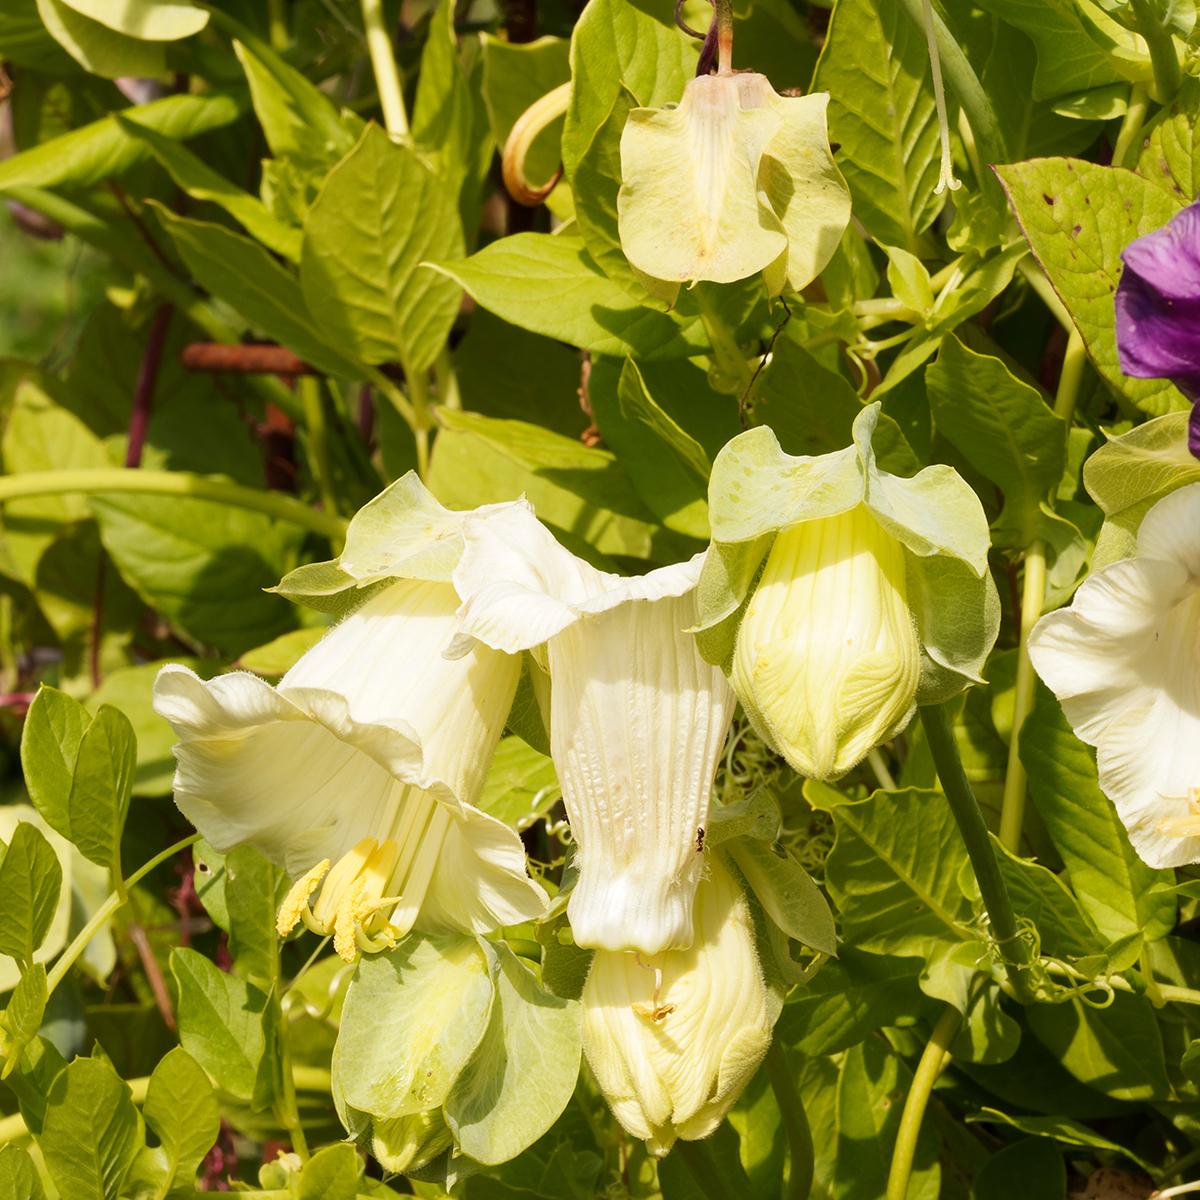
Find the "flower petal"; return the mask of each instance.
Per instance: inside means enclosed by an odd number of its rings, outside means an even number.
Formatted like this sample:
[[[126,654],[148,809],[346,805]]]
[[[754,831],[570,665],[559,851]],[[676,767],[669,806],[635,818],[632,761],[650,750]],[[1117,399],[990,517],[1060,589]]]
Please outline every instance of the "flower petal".
[[[1159,501],[1147,512],[1138,531],[1137,556],[1163,560],[1178,564],[1186,571],[1193,581],[1200,581],[1200,482],[1179,488]]]

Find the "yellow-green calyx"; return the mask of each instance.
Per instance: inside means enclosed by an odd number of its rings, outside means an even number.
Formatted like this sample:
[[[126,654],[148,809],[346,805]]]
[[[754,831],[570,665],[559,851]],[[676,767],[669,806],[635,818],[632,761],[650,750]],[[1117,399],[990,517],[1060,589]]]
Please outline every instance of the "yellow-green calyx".
[[[861,761],[874,746],[896,735],[912,717],[921,667],[920,643],[907,595],[905,550],[862,503],[843,513],[802,522],[778,533],[737,635],[731,683],[757,729],[800,774],[819,779],[837,778]]]

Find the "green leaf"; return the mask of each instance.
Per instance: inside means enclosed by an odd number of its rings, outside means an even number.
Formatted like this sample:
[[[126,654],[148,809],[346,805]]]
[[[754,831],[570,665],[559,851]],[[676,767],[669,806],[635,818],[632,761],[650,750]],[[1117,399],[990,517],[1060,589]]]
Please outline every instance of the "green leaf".
[[[793,854],[788,850],[778,853],[764,842],[748,838],[737,838],[729,844],[728,851],[769,918],[788,936],[819,952],[830,955],[837,955],[837,940],[833,916],[820,890]]]
[[[1098,32],[1094,22],[1088,27],[1081,15],[1082,6],[1066,0],[981,0],[978,6],[1026,33],[1037,47],[1037,67],[1033,82],[1033,97],[1040,99],[1087,91],[1102,85],[1117,82],[1127,77],[1111,52],[1129,37],[1118,27],[1106,43],[1093,35]],[[1106,21],[1106,28],[1112,32],[1115,23]]]
[[[59,44],[81,65],[93,73],[108,78],[127,76],[159,76],[165,72],[166,62],[163,47],[158,44],[127,36],[81,14],[62,0],[37,0],[38,12],[47,29]]]
[[[1134,1163],[1151,1174],[1156,1169],[1134,1151],[1095,1132],[1087,1126],[1076,1121],[1056,1116],[1039,1116],[1011,1115],[989,1107],[983,1107],[978,1115],[967,1117],[968,1122],[988,1122],[1014,1128],[1036,1137],[1049,1137],[1064,1145],[1094,1150],[1113,1152]]]
[[[281,598],[263,593],[291,565],[300,534],[295,528],[261,514],[209,501],[172,497],[110,494],[92,496],[88,500],[100,523],[101,539],[123,577],[143,600],[195,641],[233,655],[260,644],[295,624],[294,612]]]
[[[827,963],[803,989],[793,992],[783,1007],[776,1033],[783,1043],[810,1057],[837,1053],[863,1040],[875,1030],[913,1018],[932,1005],[917,986],[919,964],[916,959],[887,957],[864,953],[850,946],[843,946],[838,959]]]
[[[0,953],[14,958],[24,969],[31,965],[34,953],[41,945],[55,916],[63,881],[63,872],[53,848],[43,833],[33,823],[21,822],[17,826],[0,862],[0,911],[5,915],[0,924]]]
[[[214,1081],[218,1088],[259,1111],[269,1106],[277,1095],[279,1068],[276,1052],[275,1010],[268,995],[248,981],[224,972],[194,950],[177,947],[171,953],[170,966],[179,992],[178,1021],[181,1045]]]
[[[937,359],[927,370],[926,381],[932,415],[937,428],[977,471],[997,485],[1004,494],[1004,509],[993,525],[995,545],[1025,549],[1037,538],[1046,538],[1048,524],[1067,524],[1043,509],[1043,503],[1056,490],[1065,466],[1067,425],[1046,404],[1036,389],[1015,377],[999,358],[973,352],[952,335],[944,340]]]
[[[82,704],[57,689],[43,685],[38,691],[27,714],[21,740],[21,762],[27,789],[37,810],[52,828],[69,837],[69,798],[78,750],[91,718]]]
[[[235,846],[225,857],[225,902],[229,928],[229,947],[237,973],[268,983],[278,975],[278,936],[276,930],[276,915],[288,886],[287,876],[251,846]]]
[[[574,82],[563,138],[564,163],[569,179],[574,164],[604,120],[621,88],[627,89],[642,106],[658,107],[678,100],[688,79],[694,76],[698,49],[681,37],[667,14],[617,0],[590,0],[575,26],[570,49],[571,76]]]
[[[292,630],[239,656],[238,665],[256,674],[269,677],[278,677],[283,675],[310,649],[323,637],[327,630],[319,625]],[[282,594],[288,594],[280,588],[276,588]]]
[[[842,1200],[876,1200],[885,1194],[893,1149],[912,1076],[905,1064],[879,1038],[869,1037],[846,1053],[837,1088],[837,1153],[834,1193]],[[917,1140],[908,1194],[909,1200],[938,1200],[940,1176],[937,1141],[930,1124],[923,1124]]]
[[[69,7],[87,17],[131,38],[149,41],[172,41],[188,37],[200,31],[208,23],[208,13],[202,8],[183,0],[140,0],[135,4],[113,3],[109,0],[65,0]]]
[[[1155,124],[1144,143],[1136,168],[1138,174],[1167,191],[1179,206],[1190,204],[1200,192],[1200,129],[1191,110],[1194,105],[1194,91],[1189,105],[1186,101],[1187,92],[1177,102],[1171,114]]]
[[[441,502],[457,509],[510,500],[524,492],[540,517],[575,552],[595,560],[597,554],[669,562],[683,557],[695,546],[660,528],[635,495],[626,472],[613,454],[604,450],[585,447],[575,440],[526,422],[488,418],[479,414],[439,410],[441,429],[435,448],[428,485]]]
[[[232,124],[243,112],[244,100],[222,90],[195,95],[172,95],[109,115],[26,149],[0,163],[0,191],[18,187],[86,187],[117,175],[150,157],[150,147],[123,124],[123,119],[175,142]]]
[[[179,217],[160,206],[156,210],[190,272],[203,287],[230,305],[248,322],[326,374],[349,379],[361,378],[361,368],[334,348],[317,322],[297,302],[297,279],[256,242],[216,224]]]
[[[44,1200],[45,1194],[36,1169],[27,1151],[14,1142],[9,1142],[0,1148],[0,1200]]]
[[[350,151],[362,126],[357,118],[340,116],[329,98],[300,72],[287,63],[267,45],[234,20],[217,12],[214,20],[237,33],[233,46],[249,83],[254,108],[274,156],[290,159],[304,170],[322,171]]]
[[[825,866],[828,889],[842,916],[842,937],[855,948],[875,953],[927,957],[942,945],[970,939],[972,912],[958,885],[958,873],[968,861],[953,815],[940,793],[915,789],[874,793],[863,802],[837,805],[832,811],[839,835]]]
[[[363,959],[347,994],[333,1060],[333,1090],[339,1109],[355,1110],[378,1119],[402,1116],[442,1105],[486,1032],[493,1003],[494,988],[484,953],[474,938],[457,935],[429,937],[413,934],[395,950]],[[380,1012],[388,1013],[387,1024],[380,1026]]]
[[[625,360],[616,392],[611,396],[599,390],[592,394],[593,413],[607,443],[627,469],[640,497],[669,530],[705,541],[709,536],[706,493],[710,464],[705,450],[656,402],[633,358]]]
[[[1010,1200],[1018,1194],[1026,1200],[1060,1200],[1066,1194],[1067,1182],[1066,1170],[1062,1155],[1055,1143],[1045,1138],[1027,1138],[1002,1148],[988,1160],[974,1180],[973,1200]]]
[[[306,218],[300,270],[301,287],[310,311],[320,315],[325,337],[346,345],[352,354],[370,364],[400,359],[412,373],[428,369],[443,346],[458,310],[459,290],[451,280],[419,265],[426,261],[456,259],[463,253],[462,231],[453,201],[444,184],[409,147],[395,143],[377,126],[369,125],[351,152],[330,172]]]
[[[353,1146],[342,1144],[325,1147],[320,1150],[303,1166],[298,1179],[293,1182],[291,1193],[295,1200],[354,1200],[360,1193],[363,1165]]]
[[[1200,464],[1187,449],[1188,412],[1178,412],[1153,419],[1100,447],[1085,463],[1083,477],[1085,487],[1105,514],[1105,521],[1093,563],[1093,570],[1133,553],[1138,529],[1145,514],[1154,503],[1179,487],[1200,481]]]
[[[134,138],[147,144],[151,152],[179,187],[194,199],[217,204],[242,224],[251,235],[270,249],[293,261],[299,261],[301,233],[278,220],[259,199],[230,182],[172,137],[161,134],[136,119],[116,113],[120,127]]]
[[[852,194],[855,213],[878,242],[919,253],[921,236],[939,213],[945,197],[934,195],[939,159],[935,101],[928,80],[928,52],[921,32],[896,0],[883,0],[870,4],[839,0],[835,7],[813,81],[813,90],[830,92],[829,135],[841,148],[836,158]]]
[[[841,375],[821,364],[807,349],[785,334],[778,339],[769,361],[759,376],[750,395],[750,415],[753,425],[768,425],[775,433],[784,451],[791,455],[818,455],[841,449],[851,443],[853,424],[864,406],[853,386]],[[871,441],[881,468],[898,475],[911,476],[922,466],[895,420],[882,410]]]
[[[42,1026],[49,997],[45,965],[39,962],[25,971],[12,992],[2,1018],[6,1036],[5,1041],[6,1063],[1,1077],[9,1074],[24,1047],[36,1037]]]
[[[67,801],[67,826],[59,829],[91,862],[120,871],[120,843],[129,806],[136,763],[136,739],[129,721],[119,710],[103,704],[84,732],[76,758],[72,782]]]
[[[1047,158],[995,168],[1034,254],[1077,325],[1095,365],[1105,380],[1150,416],[1185,407],[1183,395],[1167,380],[1130,379],[1121,372],[1116,348],[1114,296],[1121,269],[1120,251],[1131,241],[1166,224],[1180,207],[1177,198],[1130,171],[1067,158]]]
[[[142,1125],[128,1086],[105,1058],[78,1058],[65,1067],[56,1077],[49,1091],[44,1123],[36,1139],[58,1193],[73,1200],[117,1200],[142,1143]]]
[[[552,808],[561,795],[553,762],[548,755],[536,750],[518,735],[501,739],[493,758],[477,806],[506,825],[521,831],[528,827]]]
[[[563,38],[543,36],[530,43],[512,43],[484,32],[481,37],[483,68],[482,91],[493,139],[502,148],[516,121],[531,104],[570,79],[569,42]],[[549,179],[557,169],[562,159],[561,146],[563,123],[562,119],[554,122],[536,138],[525,160],[526,177],[537,184]]]
[[[580,1004],[549,994],[503,942],[488,944],[494,955],[495,999],[487,1031],[467,1066],[458,1077],[445,1101],[445,1116],[461,1152],[484,1164],[499,1164],[515,1157],[548,1131],[569,1103],[578,1077],[582,1043]]]
[[[480,305],[518,326],[599,354],[634,355],[641,359],[683,357],[701,348],[703,335],[694,319],[684,326],[665,313],[638,303],[621,284],[603,275],[578,237],[568,234],[522,233],[495,241],[464,261],[436,263],[437,268],[463,286]]]
[[[1099,789],[1093,753],[1074,736],[1055,698],[1046,688],[1038,686],[1033,709],[1021,731],[1020,748],[1034,804],[1069,873],[1072,890],[1101,934],[1109,942],[1140,932],[1149,940],[1165,937],[1175,927],[1176,905],[1171,893],[1156,889],[1174,882],[1174,871],[1149,868],[1136,854],[1112,803]]]
[[[216,1096],[207,1076],[198,1063],[182,1047],[175,1047],[160,1060],[150,1077],[143,1110],[146,1121],[154,1131],[166,1156],[168,1186],[191,1184],[199,1167],[220,1133],[220,1111]]]
[[[1096,1008],[1075,997],[1060,1004],[1031,1006],[1026,1012],[1026,1020],[1037,1039],[1075,1078],[1116,1099],[1132,1101],[1165,1100],[1172,1094],[1164,1059],[1162,1038],[1152,1005],[1143,997],[1117,993],[1110,1007]]]

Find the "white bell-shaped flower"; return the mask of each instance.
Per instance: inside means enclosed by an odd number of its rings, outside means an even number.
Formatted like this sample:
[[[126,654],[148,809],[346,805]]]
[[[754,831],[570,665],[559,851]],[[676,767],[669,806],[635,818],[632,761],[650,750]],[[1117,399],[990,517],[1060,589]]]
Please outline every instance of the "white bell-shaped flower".
[[[551,681],[550,744],[576,846],[579,878],[567,905],[575,940],[582,946],[653,953],[692,942],[692,901],[704,864],[704,835],[713,777],[736,701],[720,670],[703,662],[687,629],[695,624],[694,588],[703,556],[628,579],[598,570],[561,547],[528,508],[513,506],[468,518],[464,526],[465,548],[453,581],[464,600],[459,650],[468,650],[474,639],[509,653],[543,646]]]
[[[1173,492],[1152,507],[1141,522],[1134,556],[1114,563],[1093,574],[1080,586],[1071,605],[1041,618],[1029,637],[1030,656],[1037,672],[1056,695],[1078,738],[1096,748],[1100,787],[1114,803],[1136,851],[1152,867],[1171,867],[1200,861],[1200,483]]]
[[[913,716],[921,667],[921,647],[907,593],[904,546],[861,504],[839,514],[803,522],[778,534],[738,631],[731,674],[733,685],[754,722],[800,774],[819,779],[840,777],[865,757],[871,748],[897,735]]]
[[[182,666],[164,667],[155,685],[155,708],[177,732],[175,796],[183,813],[218,850],[249,842],[298,879],[280,911],[281,934],[301,920],[323,934],[331,933],[342,957],[390,945],[416,923],[480,933],[535,917],[545,911],[546,895],[526,874],[524,851],[515,832],[474,806],[511,705],[521,668],[518,658],[479,646],[453,661],[442,656],[454,633],[459,596],[448,582],[400,580],[386,584],[322,638],[274,687],[247,672],[233,672],[206,682]]]
[[[757,1068],[771,1042],[773,1019],[755,945],[754,929],[747,902],[727,870],[715,859],[695,898],[695,941],[687,950],[671,950],[652,957],[602,950],[595,955],[582,996],[584,1053],[618,1121],[631,1135],[646,1140],[652,1153],[665,1155],[676,1139],[694,1140],[713,1133]]]

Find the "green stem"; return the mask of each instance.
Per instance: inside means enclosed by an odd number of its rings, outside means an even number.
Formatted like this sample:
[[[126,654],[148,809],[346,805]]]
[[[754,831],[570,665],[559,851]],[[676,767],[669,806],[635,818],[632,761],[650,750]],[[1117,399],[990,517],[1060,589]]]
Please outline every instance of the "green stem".
[[[435,361],[434,370],[440,406],[450,410],[460,410],[462,406],[461,390],[453,363],[447,347],[443,347]]]
[[[857,317],[879,317],[911,324],[922,320],[922,315],[898,299],[891,297],[855,301],[851,306],[851,311]]]
[[[1047,570],[1047,547],[1040,538],[1031,544],[1025,556],[1013,714],[999,830],[1000,841],[1010,850],[1017,852],[1020,848],[1027,791],[1027,776],[1019,752],[1019,735],[1031,710],[1036,686],[1036,679],[1028,649],[1029,635],[1044,610]],[[1070,427],[1087,360],[1086,349],[1079,331],[1072,325],[1065,353],[1053,411]]]
[[[962,765],[945,708],[940,705],[929,705],[918,708],[936,770],[948,803],[956,820],[976,878],[994,937],[1015,996],[1023,1003],[1032,1002],[1032,996],[1024,973],[1030,965],[1029,951],[1019,933],[1011,902],[983,816]]]
[[[1182,83],[1182,74],[1178,54],[1172,34],[1164,27],[1149,0],[1131,0],[1138,30],[1146,41],[1150,54],[1154,77],[1154,99],[1165,106],[1174,99]]]
[[[287,23],[285,0],[268,0],[268,18],[270,43],[275,51],[284,51],[290,41]]]
[[[414,416],[413,430],[416,447],[417,465],[418,476],[423,480],[427,479],[429,467],[430,432],[432,424],[428,403],[428,386],[424,374],[419,371],[406,371],[406,382]]]
[[[1075,328],[1072,318],[1045,274],[1036,262],[1027,257],[1021,260],[1017,269],[1026,281],[1047,307],[1063,329],[1069,335]]]
[[[733,18],[733,0],[713,0],[717,30],[718,62],[718,75],[723,76],[732,76]]]
[[[339,513],[330,459],[321,380],[315,376],[302,376],[299,381],[299,390],[304,407],[307,442],[311,458],[312,469],[317,483],[324,510],[336,517]]]
[[[278,1118],[290,1135],[293,1149],[304,1162],[309,1159],[309,1149],[299,1112],[289,1039],[288,1020],[280,1009],[279,1018],[279,1038],[282,1085],[281,1095],[276,1106]],[[277,997],[274,1002],[278,1007],[279,1001]],[[278,998],[278,986],[275,993]]]
[[[794,1083],[784,1050],[777,1039],[772,1041],[765,1062],[768,1076],[788,1139],[790,1155],[790,1173],[785,1200],[807,1200],[811,1193],[814,1175],[815,1157],[811,1131],[802,1102]]]
[[[957,40],[936,11],[932,11],[933,32],[939,54],[942,73],[970,123],[977,144],[986,163],[1000,163],[1009,160],[1005,138],[990,101],[967,57]],[[923,0],[901,0],[901,4],[919,30],[925,27]],[[982,188],[999,187],[998,183],[989,175],[979,181]]]
[[[47,996],[51,995],[98,931],[107,921],[128,899],[128,889],[132,887],[159,865],[167,861],[182,850],[199,840],[201,834],[195,833],[162,851],[121,882],[121,886],[109,895],[59,957],[47,975]]]
[[[710,343],[713,361],[720,372],[728,377],[728,386],[719,390],[737,395],[740,401],[744,401],[753,381],[753,373],[746,357],[733,334],[717,312],[705,291],[705,284],[699,284],[692,292],[700,312],[701,320]]]
[[[1142,84],[1132,84],[1126,110],[1113,150],[1113,166],[1132,167],[1137,157],[1137,140],[1143,128],[1149,105],[1147,88]]]
[[[135,493],[180,496],[211,501],[260,512],[297,525],[332,539],[344,536],[346,523],[335,515],[319,511],[290,496],[275,492],[246,487],[220,477],[204,476],[178,471],[126,470],[119,467],[35,472],[0,478],[0,504],[30,497],[68,493]]]
[[[949,1047],[961,1023],[961,1014],[951,1006],[947,1006],[934,1028],[917,1066],[904,1106],[893,1151],[887,1184],[886,1200],[907,1200],[910,1177],[923,1119],[933,1087],[950,1059]]]
[[[361,5],[369,55],[383,113],[385,126],[389,134],[397,138],[409,136],[409,127],[401,83],[390,35],[385,25],[382,0],[362,0]]]

